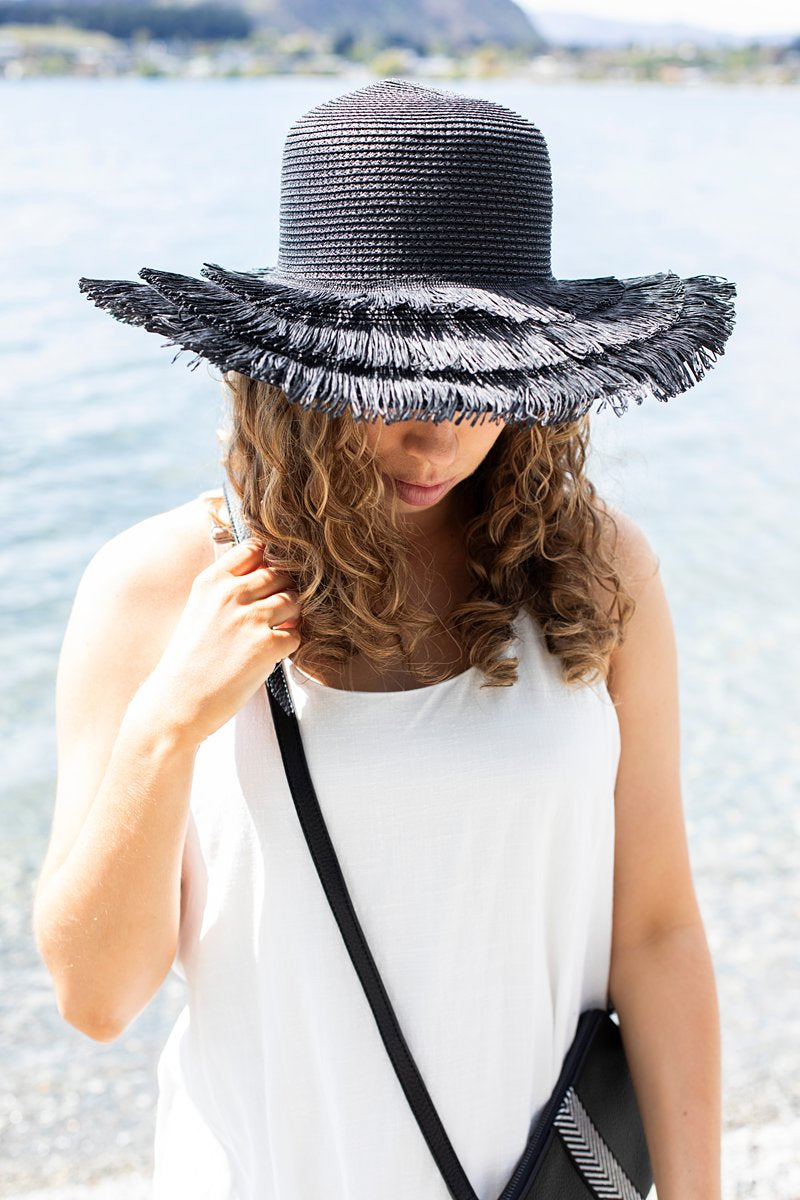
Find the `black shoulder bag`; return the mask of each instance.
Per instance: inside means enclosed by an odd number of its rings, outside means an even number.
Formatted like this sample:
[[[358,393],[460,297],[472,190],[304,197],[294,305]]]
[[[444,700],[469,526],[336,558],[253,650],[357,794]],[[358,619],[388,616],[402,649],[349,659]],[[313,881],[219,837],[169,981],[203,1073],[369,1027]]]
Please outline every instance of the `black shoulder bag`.
[[[613,1009],[586,1009],[579,1017],[576,1033],[563,1061],[561,1073],[498,1200],[645,1200],[654,1182],[645,1136],[617,1022],[612,1017]],[[296,718],[283,669],[279,661],[265,685],[288,782],[299,820],[324,891],[368,1000],[393,1067],[435,1161],[454,1200],[478,1200],[443,1127],[406,1042],[357,917],[311,781]],[[223,486],[237,543],[249,537],[236,494],[226,481]]]

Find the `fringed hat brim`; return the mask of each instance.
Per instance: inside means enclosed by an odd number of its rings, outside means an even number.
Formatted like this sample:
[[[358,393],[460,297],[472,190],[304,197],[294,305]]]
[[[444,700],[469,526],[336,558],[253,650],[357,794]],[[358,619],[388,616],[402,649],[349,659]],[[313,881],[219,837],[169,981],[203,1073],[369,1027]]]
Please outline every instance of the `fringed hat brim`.
[[[400,420],[408,416],[437,421],[489,414],[520,425],[564,423],[608,404],[618,416],[650,395],[663,402],[695,385],[722,353],[734,325],[735,284],[718,276],[700,275],[683,279],[671,272],[624,279],[609,277],[579,280],[533,279],[527,286],[487,288],[427,279],[401,280],[385,286],[335,289],[297,282],[272,269],[237,273],[207,263],[200,279],[146,268],[139,273],[144,282],[80,279],[81,291],[120,320],[165,337],[168,344],[193,353],[192,367],[202,361],[280,386],[292,403],[338,415],[348,409],[356,419]]]

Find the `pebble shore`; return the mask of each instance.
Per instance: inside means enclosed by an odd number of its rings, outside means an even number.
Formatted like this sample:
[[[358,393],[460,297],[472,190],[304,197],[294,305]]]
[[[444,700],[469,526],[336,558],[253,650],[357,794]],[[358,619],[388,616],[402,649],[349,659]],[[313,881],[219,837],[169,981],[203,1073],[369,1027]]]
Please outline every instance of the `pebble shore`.
[[[745,1128],[729,1130],[723,1136],[723,1177],[722,1200],[800,1200],[800,1122],[789,1124],[774,1124],[755,1129]],[[138,1173],[131,1173],[90,1186],[82,1185],[17,1193],[16,1200],[153,1200],[150,1176]],[[646,1200],[658,1200],[654,1188]]]

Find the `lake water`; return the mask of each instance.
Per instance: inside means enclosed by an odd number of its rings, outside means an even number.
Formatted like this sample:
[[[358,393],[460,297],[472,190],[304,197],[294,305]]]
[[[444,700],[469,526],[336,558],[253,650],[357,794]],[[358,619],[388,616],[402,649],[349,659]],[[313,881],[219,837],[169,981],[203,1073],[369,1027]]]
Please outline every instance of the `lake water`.
[[[32,891],[49,832],[55,774],[54,679],[59,647],[77,582],[92,553],[116,532],[220,483],[214,432],[221,420],[221,394],[213,370],[188,371],[153,335],[117,324],[78,293],[78,276],[132,278],[143,265],[196,274],[205,260],[241,269],[275,262],[280,154],[287,127],[307,107],[369,80],[287,78],[255,81],[58,80],[4,83],[0,89],[0,263],[3,417],[0,468],[5,534],[0,542],[3,772],[0,812],[0,1196],[145,1196],[152,1154],[156,1059],[184,999],[184,984],[172,973],[155,999],[116,1043],[96,1044],[63,1022],[29,928]],[[451,88],[499,100],[537,121],[549,143],[554,179],[553,269],[559,277],[632,276],[663,270],[724,275],[738,283],[737,325],[725,355],[699,385],[665,405],[652,401],[618,418],[608,409],[595,417],[591,472],[600,491],[639,521],[660,558],[680,654],[683,795],[695,879],[717,972],[722,1015],[726,1198],[800,1198],[800,955],[800,816],[800,510],[797,360],[800,271],[797,220],[798,89],[602,84],[536,86],[510,81],[470,81]]]

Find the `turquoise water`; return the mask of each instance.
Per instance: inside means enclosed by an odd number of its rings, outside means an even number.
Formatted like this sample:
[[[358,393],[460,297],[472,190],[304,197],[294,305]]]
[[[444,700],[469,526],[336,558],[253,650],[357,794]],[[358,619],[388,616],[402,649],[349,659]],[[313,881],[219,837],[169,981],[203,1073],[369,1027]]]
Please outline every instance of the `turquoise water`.
[[[289,78],[248,82],[65,80],[4,84],[0,92],[0,325],[3,434],[0,451],[4,536],[0,542],[3,772],[0,806],[0,1056],[0,1197],[150,1169],[157,1055],[183,1002],[183,984],[174,976],[117,1043],[95,1044],[64,1023],[30,933],[30,898],[49,832],[55,769],[53,690],[58,650],[77,582],[93,551],[116,532],[219,483],[215,432],[223,410],[214,371],[190,371],[151,335],[117,324],[78,293],[78,276],[132,278],[143,265],[196,274],[205,260],[240,269],[275,262],[280,151],[288,124],[309,106],[367,80]],[[746,1127],[800,1128],[800,965],[797,954],[800,761],[800,505],[796,362],[800,259],[796,226],[798,91],[790,89],[524,84],[476,80],[453,88],[499,100],[535,119],[548,139],[554,176],[553,270],[563,276],[721,273],[738,284],[737,325],[726,353],[699,386],[669,402],[595,417],[592,473],[600,491],[639,521],[659,556],[679,646],[684,803],[696,884],[717,971],[723,1020],[725,1125],[729,1134]],[[765,1160],[748,1179],[728,1168],[728,1196],[787,1196]]]

